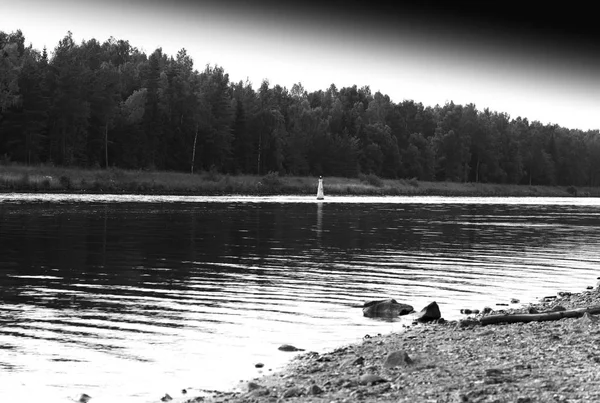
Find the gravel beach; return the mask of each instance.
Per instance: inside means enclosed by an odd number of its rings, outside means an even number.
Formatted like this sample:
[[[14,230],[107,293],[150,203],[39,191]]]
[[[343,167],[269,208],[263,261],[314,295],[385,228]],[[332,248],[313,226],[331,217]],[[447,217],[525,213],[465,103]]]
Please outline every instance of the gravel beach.
[[[582,317],[539,322],[481,325],[482,315],[467,316],[459,321],[440,321],[412,326],[403,332],[366,337],[361,343],[345,346],[324,354],[305,352],[296,356],[284,370],[240,384],[237,390],[191,399],[186,402],[321,402],[326,403],[363,402],[600,402],[600,318],[586,314]],[[566,294],[542,299],[540,303],[517,309],[495,310],[485,315],[493,315],[582,308],[600,305],[600,294],[594,290],[575,294]]]

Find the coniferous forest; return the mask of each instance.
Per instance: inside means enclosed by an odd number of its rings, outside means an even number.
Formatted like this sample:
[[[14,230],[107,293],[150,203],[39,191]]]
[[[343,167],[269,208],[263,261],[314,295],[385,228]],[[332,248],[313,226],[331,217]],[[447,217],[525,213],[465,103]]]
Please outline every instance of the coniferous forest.
[[[28,47],[21,31],[7,33],[0,31],[0,161],[4,163],[37,164],[89,168],[117,167],[127,169],[159,170],[189,172],[212,171],[233,174],[317,175],[351,177],[369,173],[384,178],[415,178],[419,180],[551,185],[596,186],[600,185],[600,134],[598,130],[584,131],[527,121],[526,117],[511,118],[506,113],[451,103],[429,107],[411,99],[394,104],[387,95],[357,86],[338,88],[333,83],[329,88],[308,93],[299,82],[289,89],[264,81],[256,88],[250,82],[232,82],[222,67],[208,66],[198,71],[184,48],[174,56],[164,54],[160,48],[148,55],[135,48],[126,40],[109,39],[102,43],[92,39],[76,45],[70,32],[58,43],[50,58],[45,48],[41,51]]]

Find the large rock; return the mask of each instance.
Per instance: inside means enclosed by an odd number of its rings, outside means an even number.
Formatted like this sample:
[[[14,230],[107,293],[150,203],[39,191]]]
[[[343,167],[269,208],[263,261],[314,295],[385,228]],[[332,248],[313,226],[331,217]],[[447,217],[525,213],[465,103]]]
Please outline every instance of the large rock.
[[[416,317],[418,321],[422,322],[426,322],[436,320],[441,318],[441,315],[439,307],[435,301],[428,305],[419,312]]]
[[[381,317],[390,318],[408,314],[414,311],[413,307],[407,304],[398,303],[395,299],[388,299],[382,300],[372,301],[368,302],[363,305],[363,315],[367,317]]]

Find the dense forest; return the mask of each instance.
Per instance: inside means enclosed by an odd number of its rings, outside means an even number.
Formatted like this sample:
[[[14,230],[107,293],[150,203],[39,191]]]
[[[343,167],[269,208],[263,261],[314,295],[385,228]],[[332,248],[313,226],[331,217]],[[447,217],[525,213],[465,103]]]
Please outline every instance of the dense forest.
[[[147,55],[123,40],[108,39],[103,44],[94,39],[75,44],[70,31],[59,43],[51,54],[28,47],[21,31],[7,33],[0,31],[0,162],[80,167],[106,167],[193,172],[209,170],[234,174],[318,175],[352,177],[362,174],[371,174],[386,178],[412,178],[431,181],[457,181],[549,185],[599,186],[600,182],[600,132],[564,128],[488,110],[478,111],[474,104],[462,105],[451,103],[430,107],[409,99],[395,104],[387,95],[354,86],[338,89],[333,83],[328,89],[308,93],[299,82],[289,89],[263,81],[256,90],[250,82],[231,82],[223,67],[207,66],[199,72],[184,48],[174,57],[164,54],[160,48]]]

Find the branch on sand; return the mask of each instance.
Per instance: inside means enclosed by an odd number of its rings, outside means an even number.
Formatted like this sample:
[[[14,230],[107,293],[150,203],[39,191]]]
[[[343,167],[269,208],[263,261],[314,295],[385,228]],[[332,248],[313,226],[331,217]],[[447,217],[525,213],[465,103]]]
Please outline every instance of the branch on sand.
[[[481,318],[481,324],[485,325],[503,323],[514,323],[521,322],[526,323],[536,321],[546,321],[559,320],[563,318],[572,318],[581,317],[587,313],[591,315],[600,314],[600,305],[575,309],[570,310],[554,311],[540,313],[518,314],[512,314],[492,315]]]

